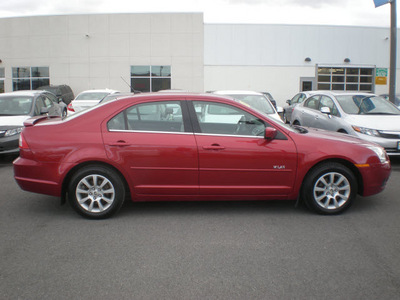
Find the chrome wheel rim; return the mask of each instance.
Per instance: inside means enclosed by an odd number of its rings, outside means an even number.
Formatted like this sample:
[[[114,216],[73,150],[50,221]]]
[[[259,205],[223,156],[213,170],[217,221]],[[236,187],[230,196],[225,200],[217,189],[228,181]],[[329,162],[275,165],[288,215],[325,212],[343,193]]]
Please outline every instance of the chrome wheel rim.
[[[76,198],[79,205],[86,211],[93,213],[98,213],[102,212],[106,210],[111,206],[114,201],[115,197],[115,189],[113,185],[110,180],[105,177],[101,175],[95,174],[91,174],[81,179],[77,185],[76,190]]]
[[[331,210],[337,209],[341,207],[349,200],[351,191],[351,187],[349,182],[347,178],[343,175],[339,173],[335,172],[331,172],[323,175],[316,181],[313,191],[315,200],[318,205],[326,209]]]

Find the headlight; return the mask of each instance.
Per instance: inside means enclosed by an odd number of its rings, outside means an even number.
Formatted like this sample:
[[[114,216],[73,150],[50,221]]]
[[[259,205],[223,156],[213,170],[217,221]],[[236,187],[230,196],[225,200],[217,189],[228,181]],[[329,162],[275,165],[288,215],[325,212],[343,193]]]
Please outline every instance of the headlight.
[[[388,157],[384,148],[377,146],[368,146],[366,147],[373,151],[374,151],[376,155],[377,155],[381,162],[382,163],[387,163],[388,161]]]
[[[18,128],[10,129],[6,131],[5,136],[6,137],[7,137],[19,134],[20,133],[21,133],[24,127],[20,127]]]
[[[352,126],[353,129],[357,132],[371,136],[375,136],[379,137],[380,135],[378,131],[374,129],[367,128],[355,126]]]

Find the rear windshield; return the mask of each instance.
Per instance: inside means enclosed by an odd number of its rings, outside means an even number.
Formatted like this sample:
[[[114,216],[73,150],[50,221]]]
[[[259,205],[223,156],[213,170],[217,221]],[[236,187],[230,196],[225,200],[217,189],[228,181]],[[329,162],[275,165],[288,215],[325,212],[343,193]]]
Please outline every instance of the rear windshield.
[[[77,96],[76,100],[101,100],[109,94],[110,93],[104,92],[92,92],[88,93],[84,93]]]

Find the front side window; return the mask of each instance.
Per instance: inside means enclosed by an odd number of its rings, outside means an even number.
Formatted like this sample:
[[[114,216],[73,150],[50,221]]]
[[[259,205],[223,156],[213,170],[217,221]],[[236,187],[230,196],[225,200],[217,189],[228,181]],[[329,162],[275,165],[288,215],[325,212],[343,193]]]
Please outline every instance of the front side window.
[[[201,133],[208,134],[236,135],[249,136],[263,136],[264,134],[266,125],[264,121],[236,107],[224,104],[199,101],[194,101],[194,106],[199,124]]]
[[[309,108],[312,109],[318,110],[319,108],[319,100],[320,96],[313,96],[309,98],[304,105],[304,106]]]
[[[13,91],[24,90],[34,90],[42,86],[50,85],[49,71],[49,67],[13,67],[12,69],[13,87]]]
[[[125,110],[114,117],[108,122],[108,128],[110,131],[117,130],[144,131],[173,132],[183,132],[185,131],[183,122],[181,104],[179,101],[162,101],[158,102],[154,102],[135,105]]]
[[[171,89],[171,66],[131,66],[131,86],[133,90],[144,92],[158,92],[156,91]]]
[[[338,111],[336,106],[331,98],[326,96],[322,96],[320,101],[320,105],[319,108],[321,109],[323,107],[329,107],[332,115],[336,116],[338,115]]]

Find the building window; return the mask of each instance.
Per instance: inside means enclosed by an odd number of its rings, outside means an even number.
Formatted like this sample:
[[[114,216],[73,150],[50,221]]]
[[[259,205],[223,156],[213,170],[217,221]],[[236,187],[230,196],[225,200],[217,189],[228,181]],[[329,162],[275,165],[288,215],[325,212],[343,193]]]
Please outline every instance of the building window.
[[[13,87],[13,91],[22,90],[34,90],[42,86],[50,85],[49,71],[49,67],[12,67]]]
[[[374,68],[368,67],[363,68],[353,67],[324,67],[318,66],[318,90],[353,91],[373,92],[374,86],[373,84],[374,80],[373,81]]]
[[[0,93],[4,93],[4,88],[5,88],[4,84],[5,80],[5,72],[4,68],[0,68]]]
[[[131,85],[132,89],[143,92],[154,92],[171,88],[171,66],[131,66]]]

